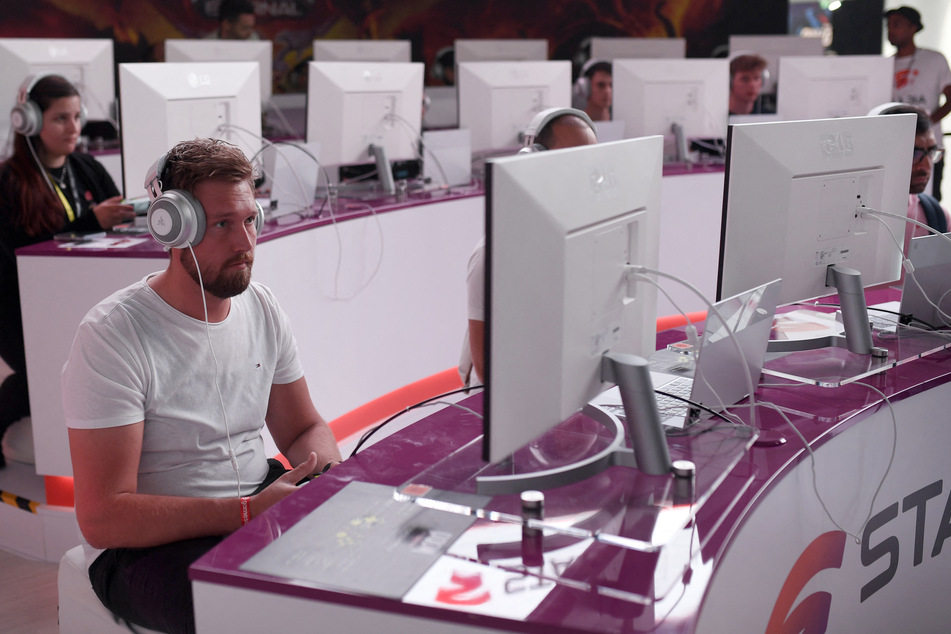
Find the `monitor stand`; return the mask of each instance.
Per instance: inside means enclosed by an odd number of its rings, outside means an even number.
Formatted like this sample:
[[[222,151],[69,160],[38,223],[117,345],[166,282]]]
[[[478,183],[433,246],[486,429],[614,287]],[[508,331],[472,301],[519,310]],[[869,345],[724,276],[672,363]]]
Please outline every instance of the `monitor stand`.
[[[803,340],[771,340],[768,345],[767,353],[795,352],[829,347],[842,348],[857,354],[877,356],[887,356],[887,350],[874,346],[860,271],[837,265],[827,267],[826,285],[836,288],[839,299],[845,333],[841,335],[835,335]]]
[[[388,195],[392,195],[396,193],[396,189],[390,164],[384,147],[370,143],[368,150],[370,154],[374,158],[376,165],[378,177],[381,186],[384,193]]]
[[[649,361],[635,355],[610,353],[602,356],[601,375],[602,381],[618,384],[627,423],[627,433],[633,446],[633,450],[624,446],[625,429],[618,419],[593,406],[586,408],[584,413],[614,432],[614,439],[605,449],[578,462],[544,471],[496,476],[480,476],[476,478],[478,495],[516,494],[526,490],[543,490],[571,484],[592,476],[611,466],[634,467],[649,475],[666,475],[672,472],[672,464],[666,438],[658,411],[649,372]]]

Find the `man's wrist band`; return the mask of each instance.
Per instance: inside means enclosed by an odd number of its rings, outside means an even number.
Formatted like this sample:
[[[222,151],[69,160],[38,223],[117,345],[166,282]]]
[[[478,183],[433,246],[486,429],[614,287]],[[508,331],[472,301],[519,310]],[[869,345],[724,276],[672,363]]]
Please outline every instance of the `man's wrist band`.
[[[241,517],[241,525],[244,526],[249,523],[251,518],[250,509],[250,497],[240,497]]]

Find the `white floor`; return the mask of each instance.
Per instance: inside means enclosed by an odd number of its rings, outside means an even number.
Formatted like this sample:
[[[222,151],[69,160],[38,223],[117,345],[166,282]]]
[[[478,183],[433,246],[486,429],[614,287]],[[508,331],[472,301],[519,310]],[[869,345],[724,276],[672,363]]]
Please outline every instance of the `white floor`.
[[[0,550],[0,630],[6,634],[55,634],[59,632],[57,613],[57,576],[58,564],[32,560]]]

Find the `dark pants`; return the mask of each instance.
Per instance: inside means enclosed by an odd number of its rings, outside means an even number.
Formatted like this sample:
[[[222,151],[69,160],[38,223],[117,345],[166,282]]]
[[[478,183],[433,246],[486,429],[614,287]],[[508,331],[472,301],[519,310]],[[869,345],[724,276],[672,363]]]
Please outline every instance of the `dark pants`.
[[[14,324],[9,324],[10,330],[0,336],[0,357],[11,369],[13,373],[5,378],[0,386],[0,439],[9,426],[18,420],[30,414],[29,398],[26,374],[25,352],[21,326],[18,318]],[[2,464],[2,454],[0,454],[0,464]]]
[[[186,540],[149,548],[119,548],[106,550],[94,561],[89,571],[93,588],[102,603],[118,617],[132,624],[169,633],[191,633],[195,631],[195,625],[192,592],[188,576],[189,566],[221,541],[221,535]],[[259,492],[286,472],[278,460],[269,459],[269,474],[255,492]],[[234,511],[238,513],[237,500]]]

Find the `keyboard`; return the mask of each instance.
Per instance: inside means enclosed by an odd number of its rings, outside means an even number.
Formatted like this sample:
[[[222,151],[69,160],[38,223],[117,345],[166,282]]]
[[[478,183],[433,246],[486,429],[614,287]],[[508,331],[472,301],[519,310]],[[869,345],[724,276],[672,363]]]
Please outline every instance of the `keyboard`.
[[[688,404],[676,398],[666,395],[669,394],[689,398],[691,394],[694,379],[686,377],[677,377],[657,389],[667,394],[665,394],[656,393],[656,401],[661,420],[664,425],[682,427],[688,412]]]

